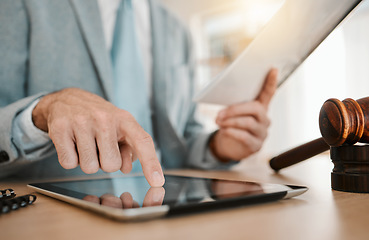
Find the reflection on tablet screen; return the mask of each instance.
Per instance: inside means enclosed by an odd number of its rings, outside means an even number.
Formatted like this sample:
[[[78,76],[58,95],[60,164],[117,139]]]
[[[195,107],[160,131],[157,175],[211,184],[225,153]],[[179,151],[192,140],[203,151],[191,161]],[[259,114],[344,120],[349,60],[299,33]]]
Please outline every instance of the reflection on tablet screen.
[[[214,179],[191,178],[167,175],[165,186],[158,188],[152,188],[143,176],[119,178],[80,181],[51,183],[48,185],[55,191],[70,196],[90,202],[111,207],[123,209],[146,207],[163,205],[176,206],[187,205],[192,203],[211,202],[217,200],[228,199],[261,195],[265,193],[271,193],[292,190],[288,186],[273,184],[262,184],[250,182],[231,181]]]

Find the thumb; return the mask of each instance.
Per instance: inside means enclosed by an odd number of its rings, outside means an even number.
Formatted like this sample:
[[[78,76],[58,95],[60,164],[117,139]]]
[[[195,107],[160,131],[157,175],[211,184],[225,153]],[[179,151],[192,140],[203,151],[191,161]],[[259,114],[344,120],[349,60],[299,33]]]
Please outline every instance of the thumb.
[[[270,70],[265,80],[262,88],[259,94],[256,99],[256,101],[258,101],[263,104],[267,109],[268,107],[270,102],[277,88],[277,82],[278,70],[274,68]]]

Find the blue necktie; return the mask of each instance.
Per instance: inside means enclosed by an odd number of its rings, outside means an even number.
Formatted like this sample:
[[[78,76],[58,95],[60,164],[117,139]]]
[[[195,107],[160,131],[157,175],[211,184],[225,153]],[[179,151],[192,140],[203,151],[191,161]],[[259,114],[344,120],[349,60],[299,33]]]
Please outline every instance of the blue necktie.
[[[144,129],[148,133],[152,136],[151,114],[150,109],[148,84],[145,75],[142,58],[138,44],[135,30],[134,15],[132,4],[132,0],[122,0],[118,9],[111,53],[113,67],[114,81],[114,97],[113,102],[116,106],[129,112],[134,116],[137,121]],[[142,171],[141,166],[137,160],[133,165],[132,172]]]

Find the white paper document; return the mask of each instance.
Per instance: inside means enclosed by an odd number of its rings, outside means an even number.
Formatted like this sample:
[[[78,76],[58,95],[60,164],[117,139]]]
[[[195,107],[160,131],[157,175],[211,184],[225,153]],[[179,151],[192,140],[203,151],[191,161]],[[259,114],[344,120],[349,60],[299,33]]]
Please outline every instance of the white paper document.
[[[195,96],[194,100],[200,102],[224,105],[230,105],[236,103],[253,100],[258,94],[262,87],[265,78],[271,68],[277,68],[279,72],[279,85],[288,78],[291,74],[319,45],[342,21],[362,0],[286,0],[280,9],[271,19],[253,41],[234,62],[215,79]]]

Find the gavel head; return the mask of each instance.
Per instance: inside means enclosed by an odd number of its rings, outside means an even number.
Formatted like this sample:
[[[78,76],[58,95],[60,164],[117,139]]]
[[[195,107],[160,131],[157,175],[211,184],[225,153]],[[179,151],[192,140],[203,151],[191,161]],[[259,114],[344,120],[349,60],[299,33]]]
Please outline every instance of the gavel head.
[[[324,140],[331,146],[337,147],[346,144],[353,144],[360,142],[369,143],[369,97],[355,101],[355,100],[349,98],[342,101],[335,99],[328,99],[323,105],[320,112],[319,121],[320,130]]]

